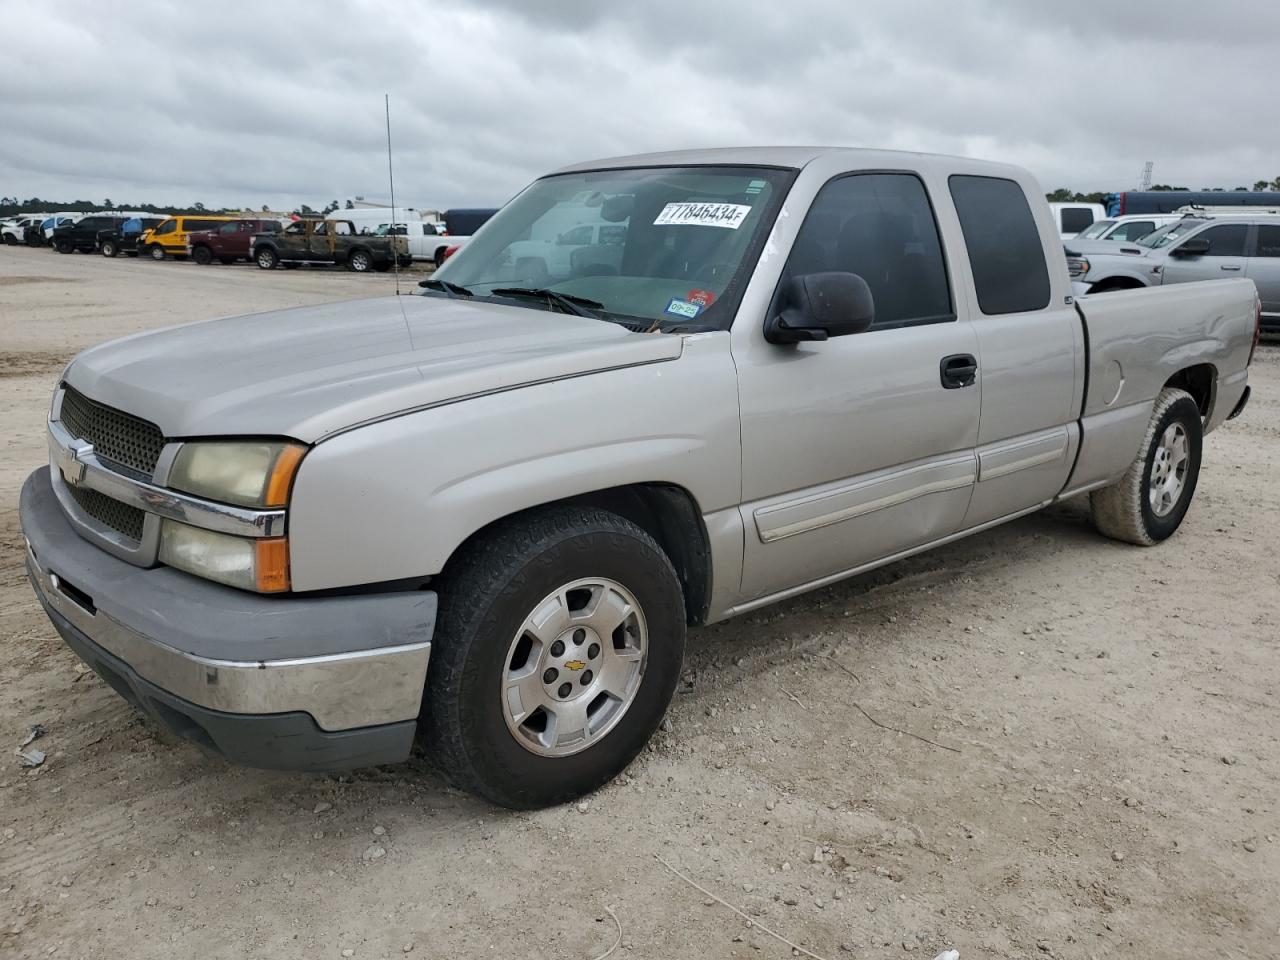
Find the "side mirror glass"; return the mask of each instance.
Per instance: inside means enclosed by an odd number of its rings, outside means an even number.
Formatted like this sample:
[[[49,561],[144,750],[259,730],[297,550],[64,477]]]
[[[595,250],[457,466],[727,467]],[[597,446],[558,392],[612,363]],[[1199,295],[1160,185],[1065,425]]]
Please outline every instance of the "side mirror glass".
[[[1172,254],[1176,256],[1197,256],[1209,253],[1210,247],[1209,241],[1201,238],[1191,238],[1172,250]]]
[[[778,313],[766,323],[765,338],[770,343],[786,344],[804,341],[821,341],[833,337],[862,333],[871,327],[875,317],[874,298],[866,281],[859,275],[846,272],[820,272],[793,277],[783,290]]]

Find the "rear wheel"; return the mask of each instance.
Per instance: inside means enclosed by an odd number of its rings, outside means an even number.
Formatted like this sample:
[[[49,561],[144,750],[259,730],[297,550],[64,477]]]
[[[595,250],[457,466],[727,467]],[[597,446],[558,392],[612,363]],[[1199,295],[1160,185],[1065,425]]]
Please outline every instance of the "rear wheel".
[[[429,750],[452,781],[500,805],[532,809],[566,801],[601,786],[627,766],[655,732],[675,690],[686,640],[682,589],[668,557],[648,534],[620,516],[593,508],[552,507],[497,525],[451,561],[439,585],[440,608],[422,718]]]
[[[1197,483],[1202,451],[1202,425],[1200,409],[1194,399],[1182,389],[1166,388],[1159,395],[1137,456],[1123,477],[1116,484],[1091,493],[1091,510],[1096,527],[1108,537],[1148,547],[1168,538],[1178,529],[1190,505]]]
[[[359,272],[367,272],[372,269],[373,263],[372,257],[368,251],[360,249],[351,252],[348,261],[348,266],[352,271]]]
[[[156,261],[162,261],[166,259],[166,254],[164,248],[159,244],[152,244],[149,249],[149,254],[152,259]]]
[[[119,251],[117,243],[112,240],[105,240],[101,243],[100,250],[101,254],[105,257],[113,258],[117,256]]]
[[[207,265],[211,264],[213,257],[211,250],[206,246],[198,246],[193,248],[192,253],[192,258],[198,265]]]
[[[275,269],[279,262],[279,258],[275,250],[270,247],[260,247],[255,254],[255,260],[259,268],[266,270]]]
[[[75,246],[70,239],[63,238],[54,240],[54,246],[58,253],[65,254],[70,254],[74,252]]]

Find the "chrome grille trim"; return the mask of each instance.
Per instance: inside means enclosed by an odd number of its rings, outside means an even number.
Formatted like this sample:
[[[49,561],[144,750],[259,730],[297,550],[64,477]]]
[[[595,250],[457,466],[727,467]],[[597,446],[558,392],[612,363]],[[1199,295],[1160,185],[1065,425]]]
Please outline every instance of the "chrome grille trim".
[[[64,383],[59,417],[64,428],[72,436],[92,444],[98,458],[141,478],[151,479],[166,441],[160,429],[150,422],[89,399],[70,385]]]

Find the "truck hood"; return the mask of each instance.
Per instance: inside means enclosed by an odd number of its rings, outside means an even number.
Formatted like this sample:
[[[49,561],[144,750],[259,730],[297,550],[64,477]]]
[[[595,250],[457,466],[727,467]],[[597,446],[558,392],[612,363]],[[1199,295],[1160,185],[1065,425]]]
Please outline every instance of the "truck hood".
[[[1150,248],[1140,246],[1131,241],[1089,240],[1064,240],[1063,245],[1066,250],[1087,256],[1105,254],[1129,256],[1144,256],[1152,252]]]
[[[356,425],[470,396],[621,367],[677,359],[683,344],[679,335],[637,334],[613,323],[518,306],[431,297],[405,296],[346,302],[208,321],[134,335],[89,349],[74,359],[63,377],[90,398],[155,423],[167,437],[234,436],[282,436],[310,443]]]

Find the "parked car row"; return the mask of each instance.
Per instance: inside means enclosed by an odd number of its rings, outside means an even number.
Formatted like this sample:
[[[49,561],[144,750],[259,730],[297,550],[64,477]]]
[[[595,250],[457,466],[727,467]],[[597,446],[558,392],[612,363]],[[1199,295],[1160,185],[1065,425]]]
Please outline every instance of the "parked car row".
[[[1266,212],[1242,213],[1232,212],[1182,216],[1131,243],[1079,238],[1066,242],[1065,251],[1074,294],[1080,296],[1146,288],[1198,280],[1246,277],[1254,282],[1261,302],[1260,329],[1270,332],[1280,331],[1280,215]]]
[[[494,209],[447,210],[441,219],[404,220],[395,218],[414,211],[386,208],[363,208],[344,212],[343,217],[286,219],[207,215],[128,217],[119,214],[63,215],[30,215],[3,221],[3,242],[10,244],[49,245],[62,254],[98,252],[107,257],[144,256],[157,260],[190,258],[200,265],[254,261],[263,269],[321,263],[344,265],[357,271],[390,269],[394,265],[408,266],[416,259],[439,265],[471,239],[470,233],[495,213]]]

